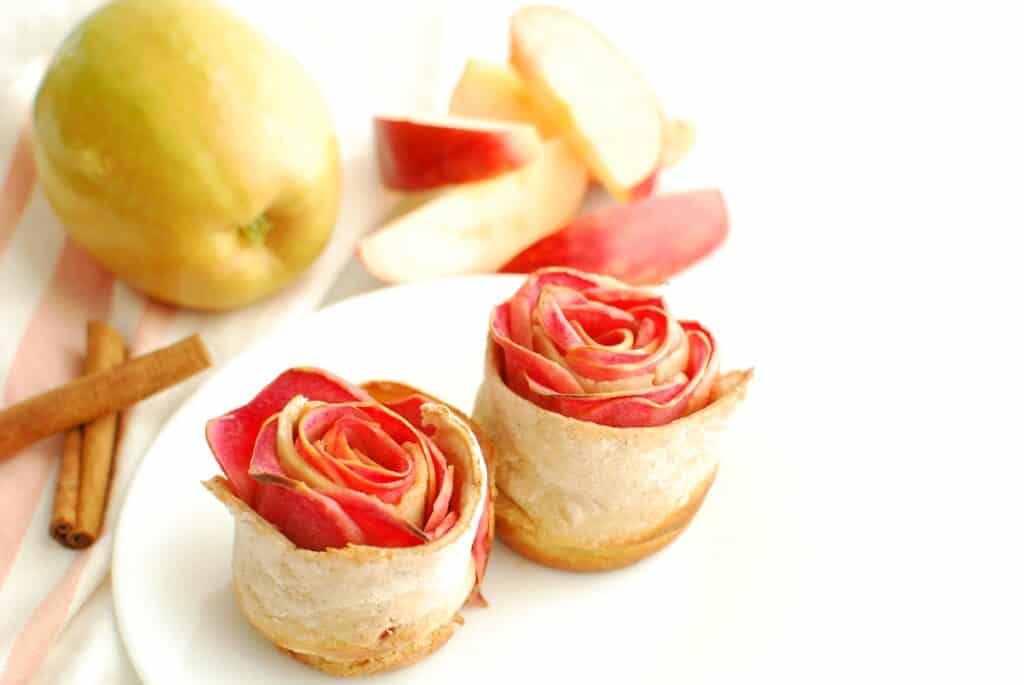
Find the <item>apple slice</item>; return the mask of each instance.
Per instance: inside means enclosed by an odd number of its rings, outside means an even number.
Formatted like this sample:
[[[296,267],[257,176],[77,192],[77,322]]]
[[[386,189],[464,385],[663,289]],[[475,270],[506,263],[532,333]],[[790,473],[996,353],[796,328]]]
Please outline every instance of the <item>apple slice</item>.
[[[540,268],[555,266],[574,268],[589,272],[609,275],[633,285],[649,285],[661,282],[707,255],[722,243],[728,233],[728,214],[721,193],[716,190],[703,190],[654,197],[626,204],[616,204],[578,218],[557,232],[538,241],[516,256],[502,268],[503,272],[530,273]]]
[[[450,99],[449,114],[466,117],[533,124],[544,139],[559,133],[554,126],[532,102],[525,83],[520,75],[509,66],[477,59],[469,59]],[[686,156],[694,141],[694,131],[692,125],[685,121],[666,117],[663,121],[663,146],[660,167],[665,168],[670,167]]]
[[[587,170],[565,142],[557,139],[544,143],[537,158],[521,169],[487,181],[455,187],[415,210],[398,218],[362,240],[358,249],[359,256],[369,272],[386,282],[406,282],[448,275],[494,271],[522,249],[563,225],[572,218],[581,204],[587,185]]]
[[[663,126],[664,141],[660,165],[663,169],[673,166],[689,153],[695,139],[695,133],[692,125],[682,120],[676,119],[665,119]]]
[[[532,6],[516,12],[511,19],[510,61],[523,77],[532,99],[567,138],[574,149],[587,164],[593,174],[616,199],[630,199],[635,187],[643,185],[659,167],[662,153],[662,117],[658,100],[637,71],[588,23],[566,10],[544,6]]]
[[[449,113],[457,116],[533,124],[544,138],[557,134],[556,128],[533,103],[526,85],[518,72],[508,66],[477,59],[469,59],[449,101]]]
[[[480,181],[523,167],[537,156],[541,142],[533,126],[513,123],[455,118],[443,118],[435,121],[377,116],[375,120],[376,149],[383,185],[396,190],[419,191],[451,184]]]
[[[449,190],[452,186],[444,186],[435,189],[423,191],[409,192],[394,191],[390,194],[396,201],[383,220],[389,222],[400,216],[415,210],[438,197]]]
[[[659,166],[642,182],[629,189],[626,199],[633,201],[646,198],[654,193],[661,172],[677,163],[687,154],[694,141],[694,133],[692,127],[684,121],[675,119],[663,119],[663,144]]]

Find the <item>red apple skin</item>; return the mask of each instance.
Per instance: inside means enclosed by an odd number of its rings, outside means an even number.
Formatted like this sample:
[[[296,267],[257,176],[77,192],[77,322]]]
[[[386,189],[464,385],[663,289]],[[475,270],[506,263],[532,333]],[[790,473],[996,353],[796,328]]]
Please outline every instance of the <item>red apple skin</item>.
[[[593,273],[609,275],[632,285],[650,285],[660,283],[708,255],[724,241],[728,232],[728,214],[723,197],[718,190],[702,190],[651,197],[630,203],[613,205],[576,219],[555,233],[536,242],[508,262],[500,271],[507,273],[530,273],[543,267],[570,267]]]
[[[646,180],[630,189],[628,196],[628,200],[632,202],[646,198],[652,195],[656,187],[660,169],[654,171],[648,176]]]
[[[447,185],[480,181],[523,167],[535,158],[539,149],[539,137],[532,127],[521,125],[502,126],[489,121],[489,128],[477,128],[459,125],[458,120],[447,123],[422,122],[409,119],[377,117],[375,121],[376,150],[382,182],[389,188],[401,191],[424,191]]]

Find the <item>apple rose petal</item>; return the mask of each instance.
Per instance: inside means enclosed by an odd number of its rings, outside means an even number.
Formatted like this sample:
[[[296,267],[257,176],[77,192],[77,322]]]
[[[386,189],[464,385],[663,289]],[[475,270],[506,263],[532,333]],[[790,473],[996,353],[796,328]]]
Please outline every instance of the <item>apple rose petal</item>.
[[[528,399],[535,400],[538,404],[567,417],[611,426],[624,427],[668,422],[682,415],[686,408],[686,383],[676,383],[640,391],[630,390],[606,393],[571,395],[555,393],[527,376],[531,395]]]
[[[651,330],[648,336],[636,336],[635,343],[640,346],[633,349],[609,349],[588,345],[581,345],[566,352],[565,361],[574,372],[594,380],[616,380],[621,378],[648,374],[658,367],[666,358],[680,347],[683,337],[679,329],[664,310],[651,307],[642,307],[632,312],[641,319],[641,326]]]
[[[453,493],[454,485],[454,471],[450,466],[446,471],[436,498],[433,503],[430,516],[427,521],[424,527],[427,532],[437,537],[444,534],[438,530],[447,516]]]
[[[619,287],[603,285],[586,290],[586,295],[589,300],[602,303],[613,307],[629,311],[641,307],[652,307],[665,309],[666,305],[663,298],[651,292],[639,289],[623,286]]]
[[[650,387],[655,381],[655,374],[646,374],[621,378],[613,380],[594,381],[589,379],[581,378],[580,382],[586,393],[590,395],[615,394],[621,394],[625,392],[631,392],[642,391]],[[676,379],[671,382],[678,382],[683,379]]]
[[[306,397],[299,395],[290,400],[278,415],[275,449],[278,463],[285,474],[291,478],[305,483],[312,487],[323,489],[334,487],[335,482],[303,457],[296,448],[297,434],[297,425],[304,411],[310,403]]]
[[[309,501],[305,507],[306,515],[300,519],[289,513],[286,517],[287,536],[293,536],[306,542],[323,537],[335,529],[344,533],[333,538],[332,546],[339,547],[352,542],[390,547],[407,546],[424,542],[426,535],[401,518],[394,509],[381,501],[354,490],[335,488],[329,485],[326,489],[312,489],[305,483],[286,474],[279,461],[277,447],[282,423],[280,414],[266,422],[257,439],[249,474],[262,484],[284,488]],[[256,509],[271,520],[273,515],[262,508],[262,496]],[[313,533],[301,529],[303,525],[313,527]],[[325,517],[331,525],[324,523]]]
[[[413,483],[394,504],[400,516],[427,533],[425,526],[427,518],[428,503],[432,501],[431,497],[432,491],[430,474],[432,470],[428,465],[428,461],[411,443],[407,443],[407,447],[412,448],[408,451],[414,463],[415,475]]]
[[[327,402],[363,401],[371,399],[361,388],[319,369],[294,368],[284,372],[268,385],[249,403],[207,423],[206,436],[211,450],[238,496],[249,503],[257,488],[248,476],[249,466],[253,445],[265,419],[281,410],[293,396],[302,395],[320,398]]]
[[[431,532],[430,536],[435,539],[443,536],[453,527],[457,520],[457,516],[453,512],[449,512],[434,528]],[[486,532],[486,525],[480,528]]]
[[[296,545],[309,550],[319,551],[330,548],[340,549],[350,544],[363,544],[367,540],[364,531],[336,502],[304,485],[286,479],[278,483],[282,487],[267,487],[263,489],[255,509],[264,519],[273,521],[282,534]]]
[[[529,345],[533,319],[533,310],[544,288],[550,286],[561,286],[578,290],[592,287],[596,282],[572,271],[552,269],[537,273],[535,278],[530,278],[510,300],[496,309],[496,313],[505,309],[507,337],[520,345]]]
[[[632,334],[628,327],[637,323],[634,315],[628,311],[598,302],[589,301],[584,298],[584,303],[575,305],[563,305],[562,309],[567,318],[582,329],[581,334],[594,339],[616,332]]]
[[[484,503],[480,524],[475,535],[472,547],[472,555],[474,560],[477,579],[470,596],[467,600],[467,604],[479,606],[487,606],[488,604],[481,591],[481,581],[484,577],[489,559],[494,532],[493,518],[494,510],[491,500],[487,498]],[[442,522],[440,528],[445,526],[447,522]]]
[[[492,319],[491,329],[493,338],[504,350],[506,359],[518,367],[524,367],[541,382],[548,386],[561,392],[578,392],[583,390],[570,371],[547,359],[536,354],[531,350],[515,342],[509,336],[507,309],[497,308]]]
[[[711,390],[715,383],[719,367],[718,351],[711,333],[698,323],[691,321],[680,322],[687,334],[691,350],[686,372],[691,379],[688,391],[690,397],[686,413],[692,413],[701,409],[707,405],[711,396]]]
[[[292,370],[280,376],[247,406],[211,422],[208,431],[218,445],[236,447],[243,430],[251,433],[251,425],[230,425],[231,420],[250,421],[263,411],[277,409],[286,394],[298,389],[321,393],[323,379],[330,381],[325,394],[348,402],[331,404],[296,394],[261,424],[253,440],[245,476],[234,472],[248,503],[275,523],[279,514],[289,533],[304,541],[328,539],[335,545],[357,540],[367,544],[389,547],[417,545],[450,529],[456,474],[441,450],[427,435],[437,430],[421,416],[428,399],[416,394],[393,404],[401,413],[375,401],[366,391],[317,371]],[[327,534],[307,534],[284,507],[297,495],[302,498],[301,507],[312,529],[332,531]],[[218,461],[234,468],[238,454]],[[276,505],[273,512],[260,508],[264,499]],[[279,488],[290,492],[291,497],[278,493]],[[234,445],[223,437],[236,437]],[[229,425],[234,431],[220,430]]]
[[[255,441],[250,459],[248,474],[257,484],[266,483],[285,483],[294,480],[286,474],[280,463],[277,450],[277,438],[279,426],[279,414],[276,414],[265,422],[261,428]]]
[[[404,436],[407,452],[411,447],[413,453],[424,459],[426,467],[425,474],[428,480],[425,489],[425,511],[432,511],[433,504],[439,498],[448,465],[445,456],[428,437],[433,430],[430,426],[426,426],[418,416],[426,400],[421,396],[413,396],[396,403],[384,403],[385,409],[378,410],[378,420],[382,426],[386,426],[388,431],[397,436]]]
[[[322,492],[327,497],[337,503],[342,510],[351,517],[365,534],[365,544],[377,547],[404,547],[421,544],[430,538],[418,527],[410,523],[400,516],[396,508],[382,502],[378,499],[355,490],[339,488]]]
[[[578,332],[569,322],[556,299],[549,291],[545,290],[538,299],[536,310],[536,317],[547,338],[560,350],[565,350],[579,347],[583,345],[583,339]]]
[[[299,445],[308,461],[323,466],[320,471],[330,471],[335,479],[368,494],[374,494],[387,503],[395,503],[412,485],[416,474],[408,453],[385,431],[378,426],[371,415],[357,405],[327,405],[311,409],[302,416],[298,429]],[[317,446],[327,431],[333,429],[339,431],[332,443],[333,452],[328,454],[322,446]],[[353,442],[365,449],[359,450],[353,449]]]
[[[673,421],[706,405],[718,370],[716,345],[709,332],[696,322],[674,321],[660,295],[629,287],[613,279],[562,268],[549,268],[533,273],[508,301],[495,307],[491,322],[491,340],[502,350],[498,358],[506,384],[514,391],[547,409],[575,418],[614,426],[651,425]],[[529,335],[515,331],[528,326]]]

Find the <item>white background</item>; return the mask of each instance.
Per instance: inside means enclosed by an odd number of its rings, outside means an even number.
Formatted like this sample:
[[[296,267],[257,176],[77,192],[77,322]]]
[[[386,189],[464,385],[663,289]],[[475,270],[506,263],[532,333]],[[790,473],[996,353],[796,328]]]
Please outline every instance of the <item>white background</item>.
[[[774,447],[788,454],[804,488],[795,506],[811,531],[800,604],[777,628],[816,624],[815,638],[776,655],[792,682],[1021,682],[1024,678],[1024,472],[1021,434],[1022,328],[1021,232],[1024,228],[1024,54],[1019,2],[631,2],[573,4],[611,37],[649,77],[672,112],[696,121],[699,140],[691,158],[665,178],[665,188],[718,185],[726,194],[734,223],[727,247],[680,281],[680,290],[714,288],[748,313],[741,347],[757,351],[758,372],[770,409],[761,419]],[[372,51],[378,73],[396,74],[374,88],[383,110],[396,82],[426,69],[437,82],[437,104],[468,54],[502,57],[509,2],[385,3],[392,12],[416,11],[426,31],[443,30],[439,51],[414,64],[390,63],[385,50]],[[330,27],[370,8],[361,3],[293,2],[248,5],[260,22],[305,26],[322,46],[329,45]],[[57,28],[41,18],[37,34],[10,36],[11,18],[74,3],[0,3],[0,57],[9,65]],[[366,69],[365,64],[309,64],[328,92],[339,87],[331,74]],[[367,288],[368,279],[355,266],[345,272],[331,298]],[[311,60],[315,50],[295,43],[300,59]]]

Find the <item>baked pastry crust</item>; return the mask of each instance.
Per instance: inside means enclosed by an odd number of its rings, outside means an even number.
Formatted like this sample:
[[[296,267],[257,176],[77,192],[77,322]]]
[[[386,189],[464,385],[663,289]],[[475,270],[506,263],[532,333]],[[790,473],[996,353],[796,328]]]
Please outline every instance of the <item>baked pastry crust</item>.
[[[712,391],[712,400],[705,408],[668,424],[653,427],[621,428],[580,421],[541,408],[510,390],[501,377],[494,342],[489,342],[483,383],[478,393],[473,418],[489,435],[495,447],[496,523],[498,537],[522,555],[548,566],[575,571],[603,571],[629,565],[663,548],[683,532],[700,507],[717,473],[719,440],[754,374],[750,369],[721,375]]]
[[[495,501],[497,534],[504,543],[521,555],[543,565],[564,570],[582,572],[609,571],[627,566],[655,553],[673,541],[685,530],[703,502],[717,472],[717,464],[684,504],[662,524],[630,541],[587,547],[573,545],[549,538],[515,503],[499,491]]]
[[[454,528],[437,540],[415,547],[383,548],[355,545],[320,551],[300,549],[235,495],[226,480],[218,475],[203,484],[228,507],[235,520],[233,583],[238,605],[251,624],[265,637],[294,658],[333,675],[362,675],[407,666],[439,649],[452,635],[455,623],[462,623],[458,613],[477,582],[472,547],[480,520],[490,493],[484,449],[467,419],[445,404],[438,403],[423,406],[424,422],[436,428],[432,436],[456,467],[460,517]],[[363,386],[380,400],[388,392],[420,392],[401,384],[377,383]]]

